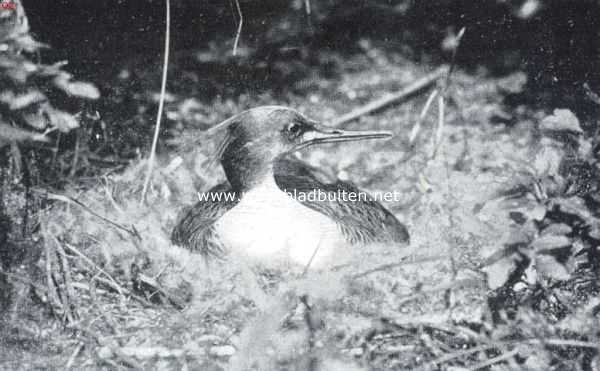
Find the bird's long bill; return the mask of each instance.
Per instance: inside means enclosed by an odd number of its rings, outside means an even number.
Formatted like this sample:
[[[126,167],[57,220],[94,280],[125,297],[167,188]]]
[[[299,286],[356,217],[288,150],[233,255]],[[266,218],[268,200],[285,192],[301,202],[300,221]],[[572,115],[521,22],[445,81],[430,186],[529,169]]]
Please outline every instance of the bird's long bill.
[[[329,128],[315,125],[314,128],[303,133],[297,149],[302,148],[316,144],[340,142],[359,141],[363,140],[388,138],[392,137],[392,133],[388,131],[352,130],[345,130]]]

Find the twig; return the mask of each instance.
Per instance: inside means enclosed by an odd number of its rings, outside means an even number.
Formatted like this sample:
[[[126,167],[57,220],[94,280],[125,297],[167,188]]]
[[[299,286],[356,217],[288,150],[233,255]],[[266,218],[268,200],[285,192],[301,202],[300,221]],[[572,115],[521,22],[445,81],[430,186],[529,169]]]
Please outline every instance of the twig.
[[[139,359],[173,358],[190,357],[192,353],[184,349],[172,349],[160,346],[150,347],[141,347],[127,346],[120,349],[125,355]],[[199,358],[199,355],[195,357]]]
[[[308,341],[308,345],[309,363],[307,369],[309,371],[317,371],[318,359],[315,350],[316,335],[317,329],[317,325],[315,319],[313,315],[313,309],[311,305],[309,305],[308,299],[308,295],[300,295],[300,300],[305,307],[304,314],[304,321],[309,332]]]
[[[154,304],[139,296],[135,294],[126,288],[118,284],[118,282],[107,272],[94,263],[91,259],[86,256],[73,246],[67,243],[64,245],[68,248],[89,265],[93,269],[97,270],[98,274],[101,274],[108,278],[103,278],[96,275],[92,276],[92,280],[96,281],[112,290],[116,292],[123,297],[127,296],[135,300],[144,305],[154,306]],[[90,286],[88,289],[91,293],[93,290]]]
[[[441,284],[437,286],[419,291],[413,294],[409,295],[399,298],[401,302],[397,305],[401,305],[404,303],[415,299],[425,294],[430,294],[442,291],[449,289],[463,286],[468,285],[473,285],[480,284],[482,280],[475,278],[464,278],[466,279],[457,280],[447,283]]]
[[[322,239],[320,239],[318,244],[316,248],[314,250],[310,258],[303,271],[301,275],[301,277],[304,277],[308,271],[317,253],[321,246]]]
[[[469,370],[475,371],[492,365],[508,359],[513,357],[518,354],[519,350],[517,349],[513,349],[513,350],[479,363],[474,366],[470,367],[469,366]]]
[[[35,190],[41,193],[45,193],[47,198],[50,199],[64,202],[70,204],[74,204],[81,207],[86,211],[94,216],[115,227],[121,230],[126,232],[133,237],[139,241],[141,241],[141,236],[135,230],[131,230],[107,218],[100,215],[94,211],[89,207],[81,202],[69,196],[56,194],[48,192]]]
[[[505,345],[517,345],[528,344],[543,345],[579,347],[580,348],[600,349],[600,342],[596,343],[587,341],[583,341],[564,339],[518,339],[516,340],[496,341],[493,343],[486,344],[463,350],[458,351],[444,355],[427,363],[432,364],[441,364],[463,356],[491,349],[496,349]]]
[[[239,1],[240,0],[235,0],[236,8],[239,17],[239,21],[238,25],[234,42],[233,51],[232,53],[234,57],[235,56],[237,55],[237,51],[239,42],[241,35],[243,24],[243,15]]]
[[[45,264],[46,272],[47,288],[46,292],[47,292],[48,299],[51,305],[55,305],[62,308],[62,304],[58,296],[52,275],[52,255],[50,249],[49,244],[45,244]]]
[[[140,201],[140,205],[144,203],[146,195],[151,178],[155,160],[155,156],[158,139],[160,131],[160,125],[163,111],[166,92],[166,87],[168,70],[169,54],[170,32],[170,0],[165,0],[166,8],[166,23],[165,42],[164,53],[163,70],[159,102],[159,106],[157,115],[154,135],[151,150],[150,157],[148,161],[148,167]]]
[[[60,242],[56,236],[52,236],[56,246],[58,254],[61,259],[61,264],[64,280],[65,291],[64,300],[65,314],[68,321],[72,323],[74,321],[74,317],[71,308],[75,308],[75,304],[72,302],[75,297],[75,295],[72,284],[72,279],[71,275],[70,266],[68,262],[67,256]]]
[[[125,296],[129,297],[129,298],[133,299],[141,304],[152,307],[156,307],[156,305],[141,297],[133,293],[129,290],[121,286],[120,288]],[[94,276],[93,279],[96,281],[117,292],[119,292],[114,284],[109,280],[98,276]]]
[[[434,138],[431,156],[432,160],[436,156],[442,141],[443,131],[445,124],[445,105],[447,93],[450,85],[450,80],[453,72],[456,66],[456,60],[457,52],[460,46],[462,38],[466,32],[466,27],[463,27],[458,33],[456,37],[456,47],[453,49],[450,66],[444,82],[440,96],[438,98],[438,126]]]
[[[447,93],[450,83],[451,76],[456,66],[456,59],[457,51],[460,45],[461,40],[467,28],[463,27],[458,33],[456,37],[456,47],[453,47],[450,65],[445,76],[444,80],[437,89],[432,92],[425,104],[418,119],[410,133],[409,140],[409,144],[413,147],[420,131],[422,123],[427,114],[434,99],[438,96],[438,123],[435,135],[432,138],[432,151],[430,156],[431,160],[435,157],[442,141],[443,130],[445,125],[445,105]]]
[[[75,361],[75,360],[83,348],[84,344],[83,342],[79,342],[72,354],[69,358],[67,364],[66,364],[64,369],[67,371],[69,371],[72,367]]]
[[[51,162],[51,166],[54,170],[55,167],[58,154],[58,151],[60,146],[60,142],[62,137],[62,133],[60,131],[57,135],[56,144],[54,148],[52,150],[53,153]]]
[[[120,295],[124,296],[125,288],[121,287],[113,277],[108,273],[93,262],[92,260],[82,253],[76,248],[70,244],[66,243],[65,245],[68,249],[74,253],[91,267],[100,273],[107,277],[110,282],[110,286],[117,291]]]
[[[30,279],[26,277],[5,271],[1,266],[0,269],[0,274],[6,276],[6,277],[15,279],[29,285],[42,292],[46,295],[48,295],[48,289],[36,283]]]
[[[440,78],[446,74],[448,70],[448,66],[442,66],[425,76],[415,81],[403,89],[395,93],[387,95],[379,99],[370,102],[363,106],[337,118],[329,122],[328,124],[335,127],[340,126],[372,112],[383,108],[391,104],[405,99],[432,85]]]
[[[123,363],[137,370],[144,370],[144,368],[134,359],[123,353],[120,348],[112,346],[108,341],[106,341],[92,330],[90,329],[79,326],[70,326],[70,327],[80,331],[93,338],[100,346],[105,347],[110,350],[111,353],[116,356],[117,359]]]
[[[600,349],[600,342],[595,342],[597,343],[587,341],[583,341],[564,339],[546,339],[542,340],[538,339],[530,339],[525,341],[525,342],[533,344],[549,345],[558,346],[566,346],[583,348]]]
[[[384,264],[368,270],[356,274],[351,277],[353,279],[359,278],[378,272],[398,267],[410,265],[423,263],[436,261],[448,258],[447,254],[442,256],[425,257],[393,263]]]
[[[159,284],[157,280],[147,276],[141,273],[139,273],[136,278],[142,283],[152,288],[156,292],[154,293],[159,293],[165,297],[175,308],[179,310],[184,310],[185,306],[179,299],[170,294]]]
[[[456,351],[437,358],[428,363],[435,364],[441,364],[463,356],[468,355],[482,351],[486,351],[487,350],[496,348],[498,346],[491,344],[482,345],[464,350]]]
[[[445,97],[448,87],[450,84],[450,79],[453,72],[456,66],[456,58],[458,50],[461,44],[461,41],[466,31],[466,27],[462,27],[459,31],[456,37],[456,47],[453,49],[452,54],[450,66],[444,82],[444,88],[441,95]]]
[[[445,98],[444,93],[438,97],[438,124],[435,136],[434,135],[433,151],[431,157],[433,159],[436,155],[442,142],[444,126],[445,126]]]
[[[74,151],[74,154],[71,167],[70,173],[69,175],[71,178],[75,176],[77,169],[80,152],[80,145],[81,135],[79,130],[77,129],[75,132],[76,139]]]
[[[118,205],[112,195],[112,191],[109,187],[109,182],[108,177],[104,176],[103,178],[104,182],[104,188],[106,196],[111,203],[114,208],[122,215],[125,213],[123,209]]]
[[[410,134],[409,139],[409,144],[413,146],[420,131],[422,123],[428,112],[433,101],[439,92],[439,89],[435,89],[429,96],[421,112],[417,121],[413,127]]]

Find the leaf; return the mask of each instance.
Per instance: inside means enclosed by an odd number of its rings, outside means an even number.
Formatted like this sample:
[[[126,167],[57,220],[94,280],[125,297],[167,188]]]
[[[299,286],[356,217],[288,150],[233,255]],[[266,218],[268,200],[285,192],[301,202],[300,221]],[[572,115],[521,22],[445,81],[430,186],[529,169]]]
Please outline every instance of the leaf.
[[[58,128],[62,132],[68,132],[73,129],[79,127],[79,123],[74,116],[68,113],[58,109],[53,108],[49,106],[46,108],[46,112],[49,118],[52,125]]]
[[[29,140],[36,141],[40,141],[47,142],[49,139],[42,134],[25,130],[20,128],[13,127],[5,123],[0,122],[0,148],[12,142],[19,142]]]
[[[589,228],[588,235],[593,238],[597,240],[600,240],[600,223],[599,223],[596,221],[589,223]]]
[[[571,240],[567,237],[563,235],[548,235],[542,236],[537,238],[531,245],[535,251],[540,252],[547,251],[571,245]]]
[[[64,91],[69,95],[94,100],[100,98],[100,92],[93,84],[85,82],[77,81],[71,81],[69,74],[60,74],[53,79],[55,86]]]
[[[541,233],[543,236],[548,235],[564,235],[568,234],[572,232],[572,228],[568,225],[563,223],[553,223],[543,230]]]
[[[517,268],[517,264],[515,260],[515,256],[511,255],[496,261],[496,262],[482,269],[487,275],[487,279],[488,287],[493,290],[498,288],[504,285],[510,276],[515,270]]]
[[[45,129],[46,128],[48,124],[48,120],[42,113],[38,112],[39,113],[35,113],[27,114],[23,115],[23,118],[28,125],[36,129],[41,130]]]
[[[520,217],[515,215],[516,213],[521,214],[520,220],[532,220],[539,221],[543,220],[546,214],[547,210],[545,206],[538,203],[527,203],[524,207],[513,210],[509,215],[512,219]],[[516,222],[520,224],[524,224],[524,222],[519,223],[518,221]]]
[[[516,94],[521,93],[524,89],[527,82],[527,75],[524,73],[519,71],[499,80],[498,83],[498,88],[502,91],[506,93],[512,94]]]
[[[557,197],[552,200],[553,205],[559,206],[560,212],[574,215],[587,223],[591,223],[592,221],[596,219],[590,212],[585,204],[584,200],[580,197],[559,198]]]
[[[33,104],[41,102],[47,100],[46,96],[37,90],[34,90],[18,96],[13,96],[11,100],[8,102],[10,110],[19,110],[27,107]]]
[[[553,256],[549,255],[537,255],[535,260],[536,262],[536,268],[542,275],[558,280],[566,280],[570,278],[570,274],[564,265],[558,262]]]
[[[31,34],[24,34],[16,37],[15,41],[19,48],[28,52],[35,52],[42,48],[49,48],[50,45],[39,42],[32,38]]]
[[[548,131],[566,131],[573,132],[579,134],[583,134],[579,121],[575,115],[571,111],[567,109],[556,109],[553,111],[553,115],[548,116],[541,121],[540,125],[540,129]]]
[[[519,247],[522,247],[523,245],[519,246],[518,244],[512,244],[514,245],[504,246],[497,249],[483,259],[482,266],[489,266],[494,264],[499,261],[508,257],[512,256],[519,251]],[[486,249],[487,251],[492,250],[490,249]]]
[[[538,148],[533,165],[537,176],[547,176],[549,175],[558,176],[559,172],[560,164],[562,160],[563,156],[563,151],[559,148],[544,141],[542,143]]]

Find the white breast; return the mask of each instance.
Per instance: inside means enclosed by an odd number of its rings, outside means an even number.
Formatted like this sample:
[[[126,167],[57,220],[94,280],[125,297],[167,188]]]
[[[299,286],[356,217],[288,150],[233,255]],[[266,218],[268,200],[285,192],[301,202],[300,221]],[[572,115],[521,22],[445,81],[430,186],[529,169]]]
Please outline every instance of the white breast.
[[[332,262],[335,253],[346,244],[342,235],[335,222],[330,218],[303,205],[278,188],[273,178],[269,177],[263,184],[244,194],[240,202],[217,221],[215,226],[218,237],[225,247],[236,253],[263,261],[283,260],[305,266],[310,262],[312,267],[322,267]]]

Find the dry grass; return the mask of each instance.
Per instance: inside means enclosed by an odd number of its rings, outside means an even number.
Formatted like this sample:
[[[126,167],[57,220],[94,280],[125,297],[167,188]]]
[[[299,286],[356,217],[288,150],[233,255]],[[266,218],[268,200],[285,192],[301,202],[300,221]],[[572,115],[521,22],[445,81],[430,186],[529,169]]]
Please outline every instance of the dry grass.
[[[388,129],[398,133],[395,139],[384,144],[344,147],[329,147],[302,154],[303,159],[338,176],[348,177],[369,191],[402,191],[403,203],[387,205],[410,227],[412,246],[404,250],[381,245],[347,254],[346,263],[332,272],[303,271],[285,266],[258,267],[236,256],[223,263],[206,264],[201,257],[171,245],[168,237],[180,207],[193,201],[196,189],[203,190],[223,178],[219,168],[207,166],[215,141],[208,137],[177,161],[165,158],[157,165],[143,206],[139,204],[145,164],[139,163],[119,175],[107,176],[98,186],[82,193],[68,192],[78,203],[59,201],[45,216],[42,226],[46,244],[43,291],[55,319],[66,326],[56,340],[63,348],[46,359],[59,368],[87,369],[97,368],[243,370],[289,370],[444,369],[452,365],[476,369],[503,362],[510,367],[515,355],[523,353],[518,342],[508,342],[502,331],[482,331],[487,325],[485,280],[478,268],[482,253],[505,229],[501,210],[489,208],[474,216],[473,209],[493,193],[526,156],[532,126],[525,116],[511,133],[489,124],[490,118],[501,110],[499,80],[459,73],[450,92],[455,104],[447,107],[442,134],[430,131],[439,126],[435,118],[418,118],[426,96],[411,105],[397,106],[349,126]],[[372,66],[359,72],[347,71],[308,97],[289,95],[289,104],[316,118],[328,121],[355,106],[357,93],[376,98],[392,85],[406,85],[422,73],[419,68],[396,55],[384,55],[375,48],[367,60],[358,55],[354,63]],[[544,351],[546,345],[590,347],[593,343],[568,344],[537,341],[541,333],[549,335],[551,326],[539,322],[538,333],[527,334],[526,346]],[[409,130],[415,122],[423,122],[419,137],[409,143]],[[213,104],[232,113],[242,108],[217,100]],[[244,106],[259,104],[263,98],[244,102]],[[444,136],[444,141],[427,141],[427,137]],[[439,145],[437,157],[431,158],[432,149]],[[325,101],[332,108],[323,111]],[[298,299],[307,295],[308,303]]]

